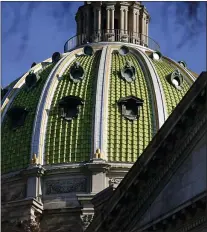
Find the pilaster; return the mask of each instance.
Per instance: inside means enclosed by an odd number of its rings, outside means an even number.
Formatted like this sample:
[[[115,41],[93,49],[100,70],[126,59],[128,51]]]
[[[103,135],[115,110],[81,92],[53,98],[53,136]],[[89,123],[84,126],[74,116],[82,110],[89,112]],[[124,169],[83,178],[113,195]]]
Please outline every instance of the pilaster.
[[[93,160],[91,163],[87,164],[88,168],[91,172],[91,192],[92,194],[97,193],[101,191],[107,187],[108,187],[106,181],[106,173],[107,173],[110,166],[110,165],[105,162],[104,160],[100,159],[93,159]]]

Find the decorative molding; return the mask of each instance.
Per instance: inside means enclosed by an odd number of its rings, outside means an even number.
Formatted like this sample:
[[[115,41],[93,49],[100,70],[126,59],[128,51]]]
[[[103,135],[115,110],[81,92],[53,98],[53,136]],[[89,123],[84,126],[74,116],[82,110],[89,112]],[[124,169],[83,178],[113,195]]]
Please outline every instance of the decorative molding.
[[[119,185],[123,178],[109,178],[109,186],[116,187]]]
[[[7,190],[6,192],[4,187],[2,190],[2,202],[6,202],[20,200],[25,198],[26,196],[26,185],[21,186],[21,188],[15,187],[13,184],[12,189],[8,189],[8,193]]]
[[[19,232],[41,232],[40,227],[40,223],[36,221],[32,220],[24,220],[22,221],[14,222],[8,221],[2,222],[2,232],[6,232],[9,231],[14,232],[12,231]]]
[[[81,215],[81,218],[83,225],[84,230],[86,230],[89,225],[92,221],[94,216],[93,214],[84,214],[86,215]]]
[[[85,178],[73,178],[75,179],[57,180],[50,180],[46,181],[45,186],[46,187],[45,192],[46,195],[57,194],[69,193],[74,192],[86,192],[86,185],[87,179]]]

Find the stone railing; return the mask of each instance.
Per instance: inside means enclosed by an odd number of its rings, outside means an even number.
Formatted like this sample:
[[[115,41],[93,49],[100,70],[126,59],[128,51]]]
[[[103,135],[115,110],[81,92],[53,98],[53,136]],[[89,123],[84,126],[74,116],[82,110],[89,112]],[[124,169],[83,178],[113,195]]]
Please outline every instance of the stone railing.
[[[77,47],[88,43],[109,42],[118,42],[131,43],[147,47],[153,50],[159,51],[160,47],[158,43],[156,42],[151,38],[143,34],[127,31],[115,29],[113,30],[105,30],[95,31],[91,34],[90,35],[84,34],[75,35],[66,42],[64,46],[64,52],[67,52],[72,50]]]

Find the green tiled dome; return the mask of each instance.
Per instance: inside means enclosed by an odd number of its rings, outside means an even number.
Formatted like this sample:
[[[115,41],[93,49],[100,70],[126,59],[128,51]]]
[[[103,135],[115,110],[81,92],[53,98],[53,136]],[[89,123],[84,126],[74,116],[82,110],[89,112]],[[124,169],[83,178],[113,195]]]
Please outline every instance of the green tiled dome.
[[[25,78],[28,74],[23,75],[9,90],[2,103],[2,138],[1,142],[2,154],[1,159],[2,167],[2,174],[26,168],[30,165],[32,157],[37,157],[37,161],[32,160],[42,165],[53,165],[58,164],[88,162],[93,159],[97,149],[101,152],[97,155],[108,162],[134,162],[142,153],[158,130],[188,90],[195,79],[187,70],[168,58],[163,57],[159,60],[153,60],[151,56],[152,50],[140,46],[128,45],[129,51],[127,55],[118,54],[121,44],[92,44],[93,52],[90,56],[83,54],[83,48],[79,48],[67,53],[62,54],[61,59],[58,63],[49,62],[44,68],[39,64],[32,68],[40,78],[36,84],[30,89],[26,88]],[[83,100],[83,105],[79,106],[76,117],[69,121],[62,117],[62,112],[59,105],[60,100],[67,96],[78,97]],[[138,108],[139,115],[133,120],[129,120],[124,116],[118,103],[121,98],[132,97],[143,101],[143,105]],[[11,128],[11,119],[6,112],[15,107],[23,107],[28,113],[23,124],[15,128]],[[70,68],[76,63],[84,69],[84,78],[76,82],[70,78]],[[132,82],[128,82],[121,77],[121,70],[128,63],[134,67],[135,75]],[[176,88],[169,80],[169,76],[178,68],[184,79],[181,89]],[[124,106],[129,114],[136,111],[128,106]]]

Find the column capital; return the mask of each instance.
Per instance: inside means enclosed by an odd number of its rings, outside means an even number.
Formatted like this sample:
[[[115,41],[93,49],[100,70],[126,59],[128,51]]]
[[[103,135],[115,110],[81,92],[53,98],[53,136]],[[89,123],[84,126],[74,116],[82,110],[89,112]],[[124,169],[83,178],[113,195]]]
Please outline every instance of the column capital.
[[[115,10],[115,9],[114,5],[107,5],[106,8],[106,10]]]
[[[124,5],[120,5],[120,9],[121,11],[126,10],[128,11],[128,6]]]

